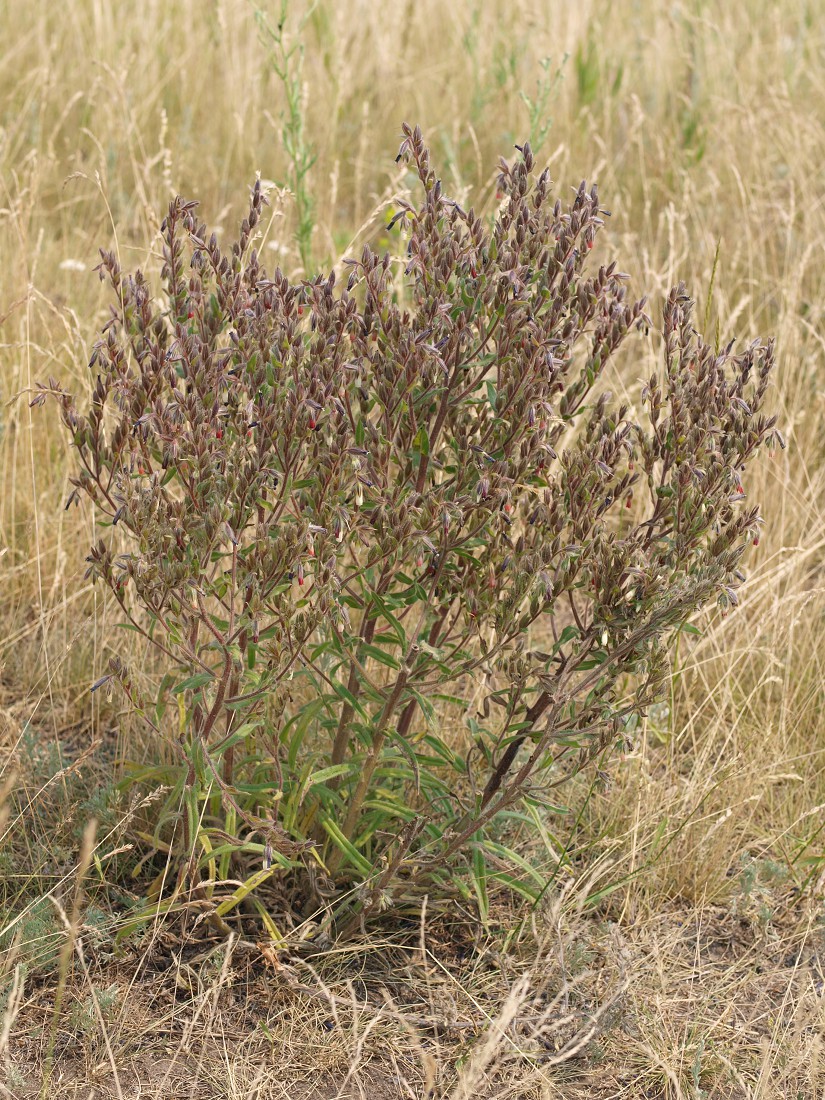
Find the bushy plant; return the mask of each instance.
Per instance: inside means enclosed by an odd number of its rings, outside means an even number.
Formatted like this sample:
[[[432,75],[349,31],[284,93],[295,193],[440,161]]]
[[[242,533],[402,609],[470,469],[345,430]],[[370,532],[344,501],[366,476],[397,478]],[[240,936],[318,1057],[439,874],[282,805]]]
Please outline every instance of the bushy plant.
[[[490,860],[499,879],[530,896],[542,889],[540,876],[496,839],[501,816],[548,806],[552,790],[624,737],[628,722],[658,696],[666,673],[667,639],[707,604],[736,605],[742,551],[758,535],[759,511],[744,500],[743,471],[760,446],[782,440],[761,410],[774,360],[771,343],[717,353],[697,335],[684,286],[671,290],[664,307],[664,367],[644,386],[641,411],[617,401],[604,387],[605,370],[631,330],[649,326],[643,301],[628,301],[625,275],[612,263],[590,269],[590,253],[605,216],[595,189],[580,185],[568,207],[553,198],[547,170],[536,175],[529,145],[499,171],[500,208],[488,222],[443,194],[419,130],[405,126],[400,156],[412,162],[423,194],[420,206],[399,202],[392,223],[402,227],[403,257],[379,256],[366,246],[341,285],[334,273],[293,284],[279,269],[268,275],[253,245],[266,199],[257,183],[238,239],[226,253],[196,214],[196,203],[176,198],[163,223],[163,291],[157,298],[144,274],[124,275],[113,254],[103,251],[100,270],[115,290],[111,318],[89,364],[97,376],[88,409],[50,380],[36,400],[56,397],[79,460],[72,497],[87,496],[111,532],[91,550],[88,575],[108,586],[126,622],[156,648],[167,668],[157,698],[143,699],[132,671],[115,655],[102,681],[118,682],[157,737],[158,763],[134,777],[168,781],[172,789],[158,818],[153,843],[179,861],[178,888],[219,922],[245,897],[274,929],[257,887],[273,874],[289,880],[306,912],[324,904],[340,929],[424,887],[474,889],[483,909]],[[441,726],[449,707],[466,710],[466,733]]]

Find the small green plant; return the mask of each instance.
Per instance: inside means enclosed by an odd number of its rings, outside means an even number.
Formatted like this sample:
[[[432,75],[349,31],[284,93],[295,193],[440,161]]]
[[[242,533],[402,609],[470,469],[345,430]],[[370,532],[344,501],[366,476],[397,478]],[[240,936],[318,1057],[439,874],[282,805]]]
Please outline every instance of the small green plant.
[[[253,246],[265,199],[257,183],[238,239],[227,252],[196,216],[196,203],[176,198],[163,223],[163,291],[158,297],[143,272],[127,275],[106,251],[99,269],[115,291],[111,318],[92,355],[93,395],[85,411],[52,379],[34,400],[57,399],[80,463],[70,500],[88,496],[108,533],[90,552],[88,576],[108,587],[125,623],[152,644],[167,670],[151,699],[118,655],[95,686],[118,684],[157,739],[157,764],[131,772],[131,781],[167,783],[171,789],[148,840],[177,865],[177,875],[159,874],[148,912],[194,904],[220,926],[243,903],[278,934],[260,889],[274,875],[290,888],[295,909],[325,910],[338,931],[422,891],[474,895],[483,914],[494,882],[537,899],[546,883],[507,843],[508,827],[554,811],[552,791],[608,751],[659,693],[666,673],[667,639],[707,604],[736,605],[742,553],[758,531],[758,508],[745,503],[743,473],[759,447],[782,439],[761,410],[773,363],[771,344],[715,353],[696,333],[685,287],[671,290],[664,307],[664,368],[646,382],[640,415],[604,389],[604,371],[630,332],[651,323],[614,262],[587,270],[605,212],[584,182],[568,207],[553,198],[547,171],[536,175],[529,145],[499,171],[500,209],[489,225],[444,195],[418,128],[405,127],[401,151],[420,179],[421,204],[396,206],[405,241],[402,259],[364,249],[341,286],[333,273],[294,284],[279,270],[267,274]]]
[[[295,240],[305,274],[312,270],[312,235],[315,224],[313,199],[309,186],[309,174],[317,157],[306,135],[305,116],[305,90],[302,79],[303,57],[304,46],[300,36],[293,42],[288,39],[286,27],[289,10],[288,0],[281,0],[278,18],[274,26],[263,11],[256,6],[255,15],[261,39],[267,48],[273,71],[281,86],[285,101],[281,114],[281,141],[289,162],[288,185],[294,197],[297,222],[295,230]],[[314,4],[301,21],[298,30],[302,30],[314,9]]]
[[[533,97],[522,91],[521,97],[528,111],[529,127],[529,144],[534,153],[538,153],[544,145],[552,124],[552,119],[549,112],[549,103],[552,94],[557,90],[567,58],[566,55],[561,64],[552,72],[551,67],[551,58],[542,58],[539,63],[541,74],[537,82],[536,92]]]
[[[100,1025],[100,1018],[108,1022],[113,1016],[117,1005],[119,990],[116,982],[105,988],[92,987],[85,999],[76,1003],[69,1014],[73,1027],[80,1031],[84,1036],[91,1036],[96,1034]]]
[[[0,951],[9,952],[9,957],[22,962],[26,970],[54,971],[57,966],[63,941],[61,925],[50,899],[43,897],[30,904],[21,918],[6,925],[0,935]]]

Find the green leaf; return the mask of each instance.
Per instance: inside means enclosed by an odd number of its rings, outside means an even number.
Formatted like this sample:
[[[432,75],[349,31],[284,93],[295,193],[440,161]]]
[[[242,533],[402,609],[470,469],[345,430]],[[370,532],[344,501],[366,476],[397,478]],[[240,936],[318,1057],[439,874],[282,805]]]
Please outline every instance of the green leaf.
[[[157,695],[157,701],[155,709],[155,716],[158,724],[162,721],[167,705],[165,698],[166,694],[174,683],[175,679],[174,673],[167,672],[163,677],[160,684]]]
[[[693,634],[701,636],[703,634],[702,630],[695,626],[694,624],[685,622],[678,628],[680,632],[685,633]]]
[[[359,652],[388,667],[394,670],[400,669],[400,665],[399,661],[377,646],[367,643],[362,643],[359,648]]]
[[[559,637],[558,641],[554,646],[552,651],[554,655],[566,644],[572,640],[578,638],[580,635],[579,629],[573,624],[566,626]]]
[[[529,720],[524,720],[508,725],[506,732],[508,734],[516,734],[526,729],[531,729],[535,723]]]
[[[377,796],[365,799],[364,806],[365,810],[374,810],[381,814],[384,818],[399,819],[406,822],[416,817],[417,811],[401,801],[385,800]],[[381,827],[386,827],[388,823],[384,820]],[[362,836],[358,836],[359,844],[362,840]]]
[[[272,876],[275,872],[275,866],[269,869],[260,869],[251,875],[226,899],[219,904],[215,910],[216,915],[223,917],[233,909],[250,894]]]
[[[539,888],[543,888],[546,883],[546,876],[533,866],[522,856],[509,847],[487,840],[486,848],[503,860],[517,867],[529,877]]]
[[[356,770],[356,766],[352,762],[341,764],[328,766],[319,770],[311,775],[307,784],[307,789],[317,785],[325,783],[330,779],[350,773]]]
[[[608,660],[609,655],[606,651],[598,650],[591,655],[589,659],[579,662],[576,666],[576,671],[588,670],[603,664]]]
[[[471,880],[478,904],[480,918],[483,924],[487,925],[489,918],[489,898],[487,888],[487,868],[485,856],[481,846],[477,844],[473,846]]]
[[[420,793],[421,785],[419,763],[413,748],[404,737],[399,734],[396,729],[390,733],[392,744],[395,745],[408,761],[413,771],[415,778],[415,790],[416,794]]]
[[[334,844],[358,871],[366,877],[372,875],[374,868],[369,862],[344,835],[338,825],[329,818],[324,818],[321,823],[323,828]]]
[[[431,699],[460,707],[464,711],[467,706],[467,700],[464,698],[444,693],[432,693]]]
[[[357,713],[367,722],[369,716],[359,701],[348,688],[336,681],[332,681],[330,685],[337,696],[341,699],[349,704],[353,709]],[[324,700],[330,700],[332,696],[326,695]]]
[[[297,713],[285,723],[280,735],[280,743],[288,745],[288,762],[290,769],[294,770],[299,752],[308,728],[310,724],[324,707],[326,702],[320,697],[316,697],[299,709]]]
[[[222,753],[228,748],[242,741],[251,733],[263,724],[263,718],[257,718],[257,719],[244,723],[236,730],[231,733],[228,737],[221,741],[214,748],[210,749],[211,752],[218,751]]]
[[[497,393],[495,385],[491,380],[486,380],[486,390],[489,403],[494,413],[497,411]]]
[[[435,716],[435,711],[430,701],[414,688],[409,688],[409,693],[417,702],[428,724],[433,724]]]
[[[178,695],[188,690],[195,690],[216,679],[213,673],[202,672],[194,675],[185,679],[172,688],[172,694]]]
[[[431,734],[425,734],[422,740],[427,745],[443,760],[453,768],[463,773],[464,769],[463,761],[439,738],[435,735]],[[426,763],[427,758],[419,754],[419,760],[423,759]]]
[[[397,602],[390,603],[390,600],[384,598],[376,593],[372,593],[372,601],[379,610],[381,615],[395,632],[398,642],[402,649],[406,650],[407,646],[407,640],[405,631],[401,623],[393,614],[391,608],[393,606],[400,606]]]
[[[260,899],[251,893],[248,900],[257,910],[273,945],[277,948],[287,948],[287,942]]]

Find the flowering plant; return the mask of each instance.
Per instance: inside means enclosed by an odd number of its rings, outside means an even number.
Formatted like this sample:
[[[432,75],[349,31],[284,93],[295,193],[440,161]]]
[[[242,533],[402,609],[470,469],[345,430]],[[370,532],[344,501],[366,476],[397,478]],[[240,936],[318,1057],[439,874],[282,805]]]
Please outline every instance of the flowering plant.
[[[553,199],[547,171],[536,175],[529,145],[499,171],[501,205],[489,223],[444,195],[419,129],[405,127],[401,152],[421,181],[421,205],[399,202],[393,220],[406,236],[404,256],[394,261],[365,247],[341,286],[334,273],[294,284],[279,270],[267,274],[253,245],[266,197],[257,183],[238,240],[225,253],[187,200],[174,199],[163,224],[163,294],[156,299],[145,274],[126,275],[106,251],[99,270],[115,291],[112,316],[89,364],[98,376],[86,411],[52,380],[37,399],[56,397],[80,463],[72,497],[87,496],[111,530],[91,551],[88,574],[109,587],[125,621],[158,651],[166,672],[150,701],[117,655],[103,680],[118,681],[157,738],[158,764],[131,777],[166,781],[171,789],[154,828],[155,848],[182,856],[177,887],[221,924],[246,897],[272,923],[260,891],[273,875],[291,883],[297,906],[329,908],[340,929],[435,880],[487,903],[490,869],[507,886],[536,897],[543,880],[525,860],[496,840],[504,815],[552,811],[548,793],[624,737],[630,720],[658,696],[666,671],[666,640],[707,603],[736,604],[742,552],[758,532],[758,510],[744,502],[741,473],[760,447],[782,438],[761,411],[774,359],[771,343],[715,352],[696,332],[684,286],[671,290],[664,308],[664,369],[645,384],[640,414],[604,389],[605,370],[630,332],[652,323],[614,262],[591,270],[591,250],[605,218],[596,190],[581,184],[568,207]]]

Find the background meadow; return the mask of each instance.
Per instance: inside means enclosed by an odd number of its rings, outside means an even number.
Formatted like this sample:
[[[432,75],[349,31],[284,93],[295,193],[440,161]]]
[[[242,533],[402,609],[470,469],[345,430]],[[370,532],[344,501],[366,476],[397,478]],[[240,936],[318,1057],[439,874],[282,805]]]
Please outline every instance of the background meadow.
[[[5,815],[0,850],[4,1025],[0,1030],[0,1087],[9,1095],[36,1095],[48,1064],[64,1095],[216,1096],[813,1097],[822,1094],[823,887],[825,784],[825,197],[825,6],[818,0],[668,3],[653,0],[439,3],[429,0],[269,5],[230,0],[145,0],[142,4],[5,0],[0,10],[0,728]],[[141,813],[118,788],[118,760],[146,755],[141,725],[90,686],[115,652],[139,666],[145,655],[83,571],[95,528],[89,509],[64,510],[72,464],[57,419],[29,406],[26,391],[51,374],[76,392],[90,392],[89,352],[109,309],[95,269],[99,246],[116,249],[124,267],[159,271],[159,223],[174,193],[198,199],[207,222],[234,234],[257,173],[274,188],[260,246],[264,263],[295,275],[336,264],[366,241],[383,249],[393,197],[408,193],[410,173],[395,161],[402,119],[421,124],[448,193],[485,214],[494,210],[496,161],[528,138],[564,201],[585,177],[613,214],[597,245],[600,262],[617,257],[658,323],[666,289],[683,278],[698,301],[699,322],[718,343],[775,335],[780,363],[770,401],[789,446],[756,466],[745,489],[766,517],[760,544],[749,552],[741,607],[724,619],[716,612],[674,650],[669,696],[649,714],[634,750],[613,763],[605,780],[586,775],[570,795],[561,866],[542,908],[530,913],[501,897],[485,930],[467,921],[465,944],[425,917],[412,948],[386,935],[272,971],[248,945],[200,944],[194,955],[161,928],[114,953],[114,921],[135,885]],[[661,350],[654,334],[626,348],[610,380],[634,401]],[[71,908],[83,828],[92,815],[99,823],[82,912]],[[522,836],[522,852],[558,863],[558,838]],[[61,959],[65,917],[86,954]]]

